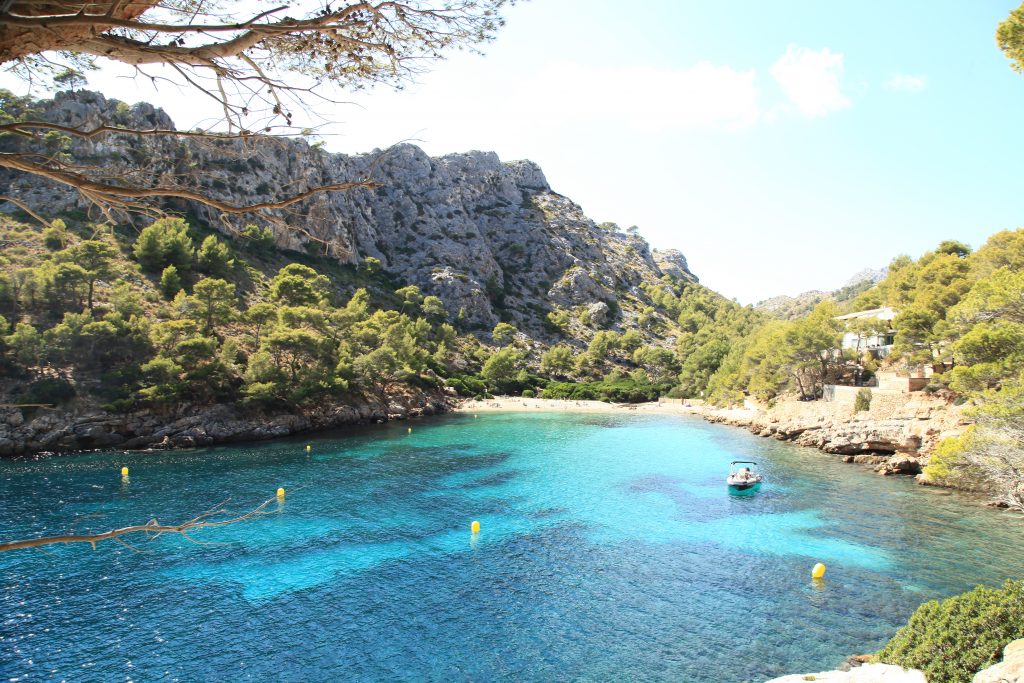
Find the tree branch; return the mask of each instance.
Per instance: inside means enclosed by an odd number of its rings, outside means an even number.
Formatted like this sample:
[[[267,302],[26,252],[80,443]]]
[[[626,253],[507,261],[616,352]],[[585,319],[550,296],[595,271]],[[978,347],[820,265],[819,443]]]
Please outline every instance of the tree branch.
[[[278,201],[260,202],[248,205],[234,205],[189,189],[173,187],[141,187],[135,186],[123,187],[95,181],[77,173],[42,165],[28,160],[22,154],[0,153],[0,166],[25,172],[73,187],[91,198],[97,197],[115,206],[127,206],[126,198],[172,197],[195,201],[229,214],[237,214],[285,208],[322,192],[333,191],[345,191],[357,188],[373,189],[380,186],[376,181],[364,180],[334,183],[311,188]]]
[[[38,548],[51,545],[74,543],[88,543],[95,547],[98,542],[118,538],[128,534],[147,533],[153,538],[166,533],[174,533],[186,535],[193,531],[232,524],[268,514],[266,509],[277,500],[273,498],[267,500],[251,511],[241,515],[227,519],[210,521],[211,517],[224,512],[224,505],[227,501],[188,521],[175,525],[162,525],[155,519],[146,524],[130,526],[95,534],[67,534],[29,539],[0,542],[0,553],[29,548]]]

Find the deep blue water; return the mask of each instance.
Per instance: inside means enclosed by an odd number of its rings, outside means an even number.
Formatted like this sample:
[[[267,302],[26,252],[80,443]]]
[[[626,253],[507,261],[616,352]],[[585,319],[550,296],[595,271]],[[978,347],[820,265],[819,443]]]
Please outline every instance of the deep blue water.
[[[104,529],[151,519],[180,522],[228,498],[231,510],[249,510],[285,486],[286,502],[258,520],[196,533],[194,543],[179,537],[54,548],[0,554],[0,680],[285,680],[758,681],[775,675],[832,668],[846,655],[876,650],[922,601],[1024,575],[1024,527],[1019,520],[903,479],[884,478],[828,456],[689,418],[627,415],[504,414],[455,416],[355,430],[327,437],[166,453],[107,453],[0,462],[0,538]],[[723,481],[732,458],[760,461],[768,482],[755,498],[729,498]],[[809,569],[819,560],[829,566],[824,582],[811,582]],[[468,529],[475,518],[483,529],[474,539]],[[130,481],[121,482],[120,466],[130,467]]]

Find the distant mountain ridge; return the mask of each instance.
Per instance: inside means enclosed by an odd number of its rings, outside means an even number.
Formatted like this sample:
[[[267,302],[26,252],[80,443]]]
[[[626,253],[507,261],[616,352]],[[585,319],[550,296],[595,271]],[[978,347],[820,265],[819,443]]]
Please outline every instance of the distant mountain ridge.
[[[784,319],[800,318],[808,313],[819,303],[825,300],[831,300],[841,303],[852,300],[856,296],[884,279],[888,272],[888,267],[878,269],[866,268],[854,274],[843,287],[829,292],[818,290],[811,290],[795,296],[780,295],[758,302],[754,307],[772,316]]]

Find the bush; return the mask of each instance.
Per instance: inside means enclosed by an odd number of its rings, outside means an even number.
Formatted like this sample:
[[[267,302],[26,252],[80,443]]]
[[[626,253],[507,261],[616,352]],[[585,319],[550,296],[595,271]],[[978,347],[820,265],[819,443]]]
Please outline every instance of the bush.
[[[45,377],[36,380],[27,386],[20,398],[22,403],[53,405],[59,405],[73,398],[76,394],[75,388],[67,381],[63,379],[49,377]]]
[[[166,299],[169,300],[173,299],[178,292],[182,290],[183,284],[176,267],[172,265],[168,265],[162,272],[160,282],[160,289]]]
[[[488,395],[486,384],[483,380],[473,376],[454,376],[447,379],[446,383],[456,391],[459,396],[468,397],[485,397]]]
[[[527,398],[532,398],[536,396],[536,392],[532,389],[524,389],[522,392],[522,397]]]
[[[613,380],[587,383],[563,382],[550,382],[540,396],[546,399],[579,400],[597,400],[611,402],[635,403],[653,401],[671,389],[671,384],[653,384],[639,381],[630,377]]]
[[[870,410],[870,407],[872,399],[872,393],[870,389],[865,387],[860,389],[856,395],[854,407],[854,412],[862,412]]]
[[[144,270],[155,273],[172,264],[179,270],[184,271],[191,268],[194,251],[194,244],[188,233],[188,225],[183,219],[175,217],[165,217],[156,221],[142,230],[133,247],[133,254]]]
[[[1004,647],[1010,642],[1024,636],[1024,581],[1007,581],[1001,589],[978,586],[974,590],[939,602],[934,600],[922,605],[875,657],[877,661],[922,670],[930,681],[941,681],[945,683],[970,683],[975,673],[999,661]]]

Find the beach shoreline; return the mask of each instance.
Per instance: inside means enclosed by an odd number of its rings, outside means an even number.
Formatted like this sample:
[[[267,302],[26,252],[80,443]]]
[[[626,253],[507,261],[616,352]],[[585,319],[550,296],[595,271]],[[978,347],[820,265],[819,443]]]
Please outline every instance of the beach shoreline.
[[[613,403],[594,400],[573,400],[533,398],[510,396],[496,396],[489,399],[465,399],[450,409],[452,413],[537,412],[608,413],[637,414],[656,414],[706,416],[710,407],[698,401],[680,402],[668,402],[656,401],[640,403]],[[748,410],[736,410],[737,413],[754,413]],[[715,409],[716,414],[722,410]]]

